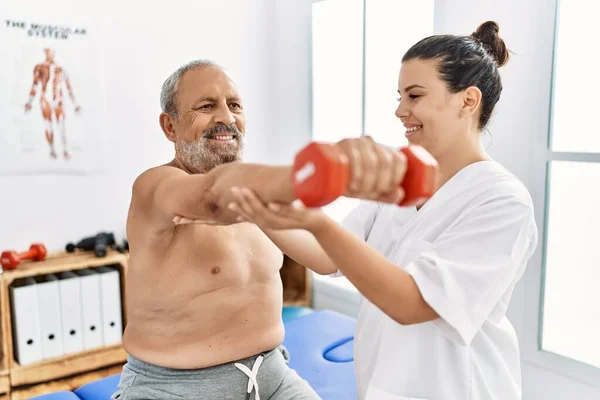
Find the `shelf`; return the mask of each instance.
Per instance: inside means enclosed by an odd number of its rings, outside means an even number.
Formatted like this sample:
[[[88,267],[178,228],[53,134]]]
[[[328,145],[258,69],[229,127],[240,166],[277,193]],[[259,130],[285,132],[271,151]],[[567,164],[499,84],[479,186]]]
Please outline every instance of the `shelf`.
[[[119,264],[123,265],[127,263],[127,255],[114,251],[109,251],[105,257],[97,257],[92,253],[88,252],[74,253],[59,253],[51,255],[45,260],[36,262],[32,261],[21,263],[15,270],[4,270],[2,275],[5,282],[5,286],[9,286],[12,281],[19,278],[34,276],[38,275],[59,273],[65,271],[70,271],[93,267],[105,266],[113,264]]]
[[[21,367],[18,363],[14,362],[10,372],[10,380],[13,387],[49,381],[101,368],[110,365],[124,364],[126,362],[127,354],[121,345],[117,345],[84,352],[80,352],[27,365]]]
[[[0,276],[0,337],[2,344],[0,352],[4,356],[0,358],[0,395],[2,391],[2,385],[6,385],[11,400],[18,399],[27,399],[51,391],[55,387],[69,387],[73,385],[73,389],[97,378],[92,372],[114,368],[118,374],[127,358],[127,354],[121,344],[98,348],[70,354],[24,365],[20,365],[14,357],[12,324],[13,325],[9,291],[11,284],[17,279],[64,272],[104,266],[114,266],[120,271],[121,299],[123,326],[125,328],[126,320],[124,310],[124,281],[128,259],[127,255],[114,251],[109,251],[105,257],[96,257],[92,252],[60,253],[51,253],[45,260],[37,262],[29,261],[21,263],[17,269],[4,271]]]

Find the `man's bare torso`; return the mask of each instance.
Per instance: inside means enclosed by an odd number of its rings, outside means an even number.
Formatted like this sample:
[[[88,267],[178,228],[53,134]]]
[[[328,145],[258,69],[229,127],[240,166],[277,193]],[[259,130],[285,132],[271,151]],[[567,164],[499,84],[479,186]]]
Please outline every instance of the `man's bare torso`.
[[[130,257],[126,283],[127,324],[124,335],[124,345],[127,352],[139,359],[161,366],[185,369],[206,367],[233,361],[275,348],[282,343],[284,333],[281,317],[282,287],[279,271],[283,257],[280,250],[254,225],[246,223],[226,226],[188,225],[174,226],[172,230],[161,233],[154,232],[140,205],[133,198],[127,224],[127,233],[130,249]]]

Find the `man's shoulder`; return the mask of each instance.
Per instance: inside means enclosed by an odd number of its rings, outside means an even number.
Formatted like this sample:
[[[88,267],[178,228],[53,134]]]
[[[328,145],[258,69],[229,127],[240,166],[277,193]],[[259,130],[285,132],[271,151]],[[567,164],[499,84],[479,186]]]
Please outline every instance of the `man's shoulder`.
[[[147,228],[152,225],[155,219],[153,202],[156,200],[156,192],[159,187],[161,182],[167,180],[170,176],[174,176],[187,173],[175,167],[167,164],[149,168],[140,173],[135,179],[132,185],[131,200],[128,219],[128,230],[139,233],[138,228],[143,225],[143,232],[148,233],[154,230]]]
[[[133,183],[133,187],[134,191],[137,189],[145,189],[153,186],[159,183],[163,180],[173,177],[187,175],[187,173],[174,165],[169,163],[149,168],[140,174],[136,178]]]

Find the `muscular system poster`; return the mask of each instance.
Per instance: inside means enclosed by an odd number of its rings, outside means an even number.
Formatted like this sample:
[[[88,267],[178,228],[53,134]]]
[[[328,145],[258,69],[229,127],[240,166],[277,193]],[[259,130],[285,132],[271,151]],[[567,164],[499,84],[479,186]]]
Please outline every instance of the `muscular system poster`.
[[[0,23],[0,44],[3,56],[0,66],[1,89],[0,94],[0,174],[59,173],[85,173],[103,169],[99,163],[106,155],[102,153],[102,138],[105,107],[105,89],[101,66],[102,59],[93,45],[93,31],[86,26],[53,24],[49,22],[20,19],[2,19]]]

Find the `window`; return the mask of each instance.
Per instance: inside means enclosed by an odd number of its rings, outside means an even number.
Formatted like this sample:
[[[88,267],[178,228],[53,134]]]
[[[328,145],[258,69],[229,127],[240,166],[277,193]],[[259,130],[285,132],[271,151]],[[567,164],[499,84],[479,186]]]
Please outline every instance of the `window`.
[[[313,2],[312,11],[312,123],[313,141],[335,142],[344,138],[369,135],[379,143],[398,148],[407,143],[402,125],[395,115],[397,92],[397,81],[402,56],[418,40],[433,34],[433,0],[322,0]],[[342,197],[324,208],[325,213],[340,222],[359,201]],[[356,290],[346,279],[335,279],[333,284],[347,289]],[[315,279],[323,279],[316,275]]]
[[[433,0],[322,0],[313,2],[312,13],[312,88],[313,141],[333,142],[349,137],[372,136],[374,140],[382,144],[398,148],[407,143],[402,125],[395,115],[397,92],[397,81],[402,56],[418,40],[433,34]],[[326,212],[333,218],[339,221],[359,202],[354,199],[341,198],[324,208]]]
[[[312,127],[313,141],[335,142],[344,138],[359,137],[362,133],[363,95],[363,0],[323,0],[313,4],[312,17]],[[341,198],[323,208],[325,212],[337,221],[341,220],[356,203],[353,199]]]
[[[587,367],[600,368],[600,247],[598,243],[600,227],[600,136],[596,127],[597,102],[594,95],[600,91],[600,83],[596,78],[595,66],[600,60],[598,52],[589,50],[594,46],[593,38],[588,35],[590,26],[594,23],[594,13],[584,7],[583,1],[562,1],[557,9],[553,72],[552,103],[547,157],[546,208],[541,307],[539,346],[542,351],[565,358]],[[574,75],[578,77],[578,84],[573,81]]]

